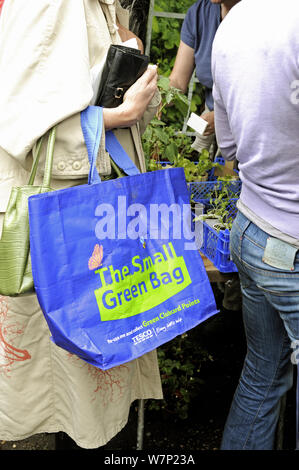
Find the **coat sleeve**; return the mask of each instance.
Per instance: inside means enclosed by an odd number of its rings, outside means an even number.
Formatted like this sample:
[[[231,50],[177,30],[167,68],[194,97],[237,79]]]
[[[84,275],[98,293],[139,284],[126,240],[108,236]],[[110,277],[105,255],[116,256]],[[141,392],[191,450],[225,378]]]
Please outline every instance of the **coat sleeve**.
[[[23,165],[26,157],[37,139],[54,125],[80,111],[89,105],[93,93],[90,73],[88,40],[83,0],[9,0],[4,6],[0,20],[0,147]]]

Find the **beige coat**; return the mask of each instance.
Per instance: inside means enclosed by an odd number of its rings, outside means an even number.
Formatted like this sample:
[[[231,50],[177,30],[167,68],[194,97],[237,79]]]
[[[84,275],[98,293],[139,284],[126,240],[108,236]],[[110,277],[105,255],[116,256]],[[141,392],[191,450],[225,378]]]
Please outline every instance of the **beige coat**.
[[[2,11],[0,30],[0,231],[11,187],[26,184],[32,159],[31,150],[37,139],[58,122],[58,128],[54,159],[52,187],[57,188],[80,183],[88,174],[87,154],[80,125],[80,112],[93,102],[92,68],[101,63],[111,42],[120,42],[115,24],[117,19],[123,26],[128,26],[128,15],[115,0],[7,0]],[[94,367],[56,346],[51,342],[48,328],[34,294],[22,297],[12,298],[0,296],[0,440],[18,440],[37,433],[63,431],[71,436],[80,447],[89,448],[101,447],[125,426],[132,401],[142,398],[162,398],[161,383],[155,351],[124,365],[105,371]],[[128,129],[117,130],[116,133],[132,159],[144,170],[144,162],[140,139],[140,124]],[[105,150],[104,135],[98,157],[98,169],[102,174],[109,173],[109,164]],[[153,116],[158,101],[157,96],[147,112]]]
[[[31,151],[36,140],[54,125],[58,123],[53,170],[53,181],[52,185],[54,189],[78,183],[70,180],[79,180],[87,176],[89,168],[86,149],[80,124],[80,111],[91,104],[94,96],[93,81],[93,71],[104,62],[108,48],[111,43],[121,43],[116,24],[116,18],[123,26],[128,27],[128,12],[113,0],[10,0],[8,5],[4,5],[0,20],[0,212],[5,211],[11,186],[26,184],[29,173],[22,171],[31,169],[32,159]],[[141,170],[145,171],[144,157],[141,145],[140,134],[155,113],[160,100],[157,93],[144,116],[143,121],[129,129],[115,130],[116,134],[126,151]],[[103,132],[102,142],[98,157],[98,169],[101,174],[110,174],[111,169],[109,159],[105,149],[105,137]],[[43,158],[40,163],[41,173],[43,166]],[[23,9],[27,14],[19,14]]]

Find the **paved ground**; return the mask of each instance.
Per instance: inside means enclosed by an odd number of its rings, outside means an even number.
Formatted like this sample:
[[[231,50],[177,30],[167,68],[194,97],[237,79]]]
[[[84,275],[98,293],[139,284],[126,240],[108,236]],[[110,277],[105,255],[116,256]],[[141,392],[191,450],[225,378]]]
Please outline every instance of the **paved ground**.
[[[238,381],[243,361],[244,344],[240,332],[240,327],[234,313],[230,318],[227,311],[222,317],[218,314],[218,320],[211,321],[206,333],[206,339],[213,357],[213,361],[201,366],[201,375],[203,382],[190,406],[189,417],[185,420],[175,419],[175,415],[160,411],[151,411],[147,403],[145,409],[145,424],[143,449],[147,451],[173,449],[181,451],[194,450],[214,451],[219,449],[223,428],[235,387]],[[37,451],[54,450],[76,450],[80,449],[65,433],[51,434],[42,433],[23,440],[11,442],[0,440],[0,450],[33,450]],[[106,445],[98,449],[99,451],[130,450],[135,450],[137,442],[137,401],[132,405],[127,426]],[[296,400],[295,385],[288,395],[284,427],[284,440],[282,448],[286,450],[293,450],[295,446],[296,425],[295,420]]]
[[[43,434],[38,434],[23,440],[17,441],[0,441],[0,450],[55,450],[55,434],[49,434],[41,433]]]

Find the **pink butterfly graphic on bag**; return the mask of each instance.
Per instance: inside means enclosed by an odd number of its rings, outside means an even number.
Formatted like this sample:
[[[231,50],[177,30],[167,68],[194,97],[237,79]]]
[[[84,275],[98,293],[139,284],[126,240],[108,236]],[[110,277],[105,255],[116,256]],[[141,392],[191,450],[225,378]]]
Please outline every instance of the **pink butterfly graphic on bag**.
[[[101,266],[102,265],[103,253],[103,245],[99,246],[99,244],[96,244],[93,251],[92,255],[89,259],[88,264],[89,270],[93,270]]]

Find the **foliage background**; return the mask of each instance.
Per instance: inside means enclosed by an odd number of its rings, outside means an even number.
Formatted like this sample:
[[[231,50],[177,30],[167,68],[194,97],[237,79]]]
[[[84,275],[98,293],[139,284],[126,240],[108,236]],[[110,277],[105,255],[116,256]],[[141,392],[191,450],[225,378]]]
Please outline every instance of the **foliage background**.
[[[180,41],[180,32],[183,20],[174,18],[168,18],[154,17],[152,25],[151,39],[150,58],[151,62],[158,65],[159,75],[165,77],[169,77],[174,64],[177,51]],[[131,11],[130,29],[141,38],[145,45],[146,35],[148,13],[150,5],[150,0],[121,0],[123,7],[127,8]],[[185,14],[190,6],[194,3],[194,0],[155,0],[154,7],[155,11],[181,13]],[[177,130],[182,129],[183,121],[180,111],[175,107],[171,107],[164,111],[163,119],[170,125]],[[190,111],[200,114],[202,110],[203,102],[203,87],[198,83],[194,83],[193,95],[191,102]]]

